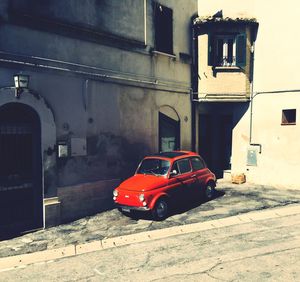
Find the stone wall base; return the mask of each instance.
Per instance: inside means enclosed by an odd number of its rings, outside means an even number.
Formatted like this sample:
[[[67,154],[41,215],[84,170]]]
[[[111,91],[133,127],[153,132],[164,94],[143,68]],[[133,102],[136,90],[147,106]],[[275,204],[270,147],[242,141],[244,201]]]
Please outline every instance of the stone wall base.
[[[61,221],[61,203],[58,198],[59,197],[54,197],[52,198],[48,198],[44,199],[45,217],[45,228],[51,227],[54,226],[59,225]]]
[[[85,183],[77,185],[71,186],[62,187],[58,187],[57,194],[58,198],[60,202],[60,208],[56,208],[60,210],[60,220],[56,222],[62,223],[67,222],[81,218],[86,216],[95,214],[102,211],[108,210],[113,208],[114,204],[112,198],[112,193],[115,188],[119,185],[120,181],[119,179],[114,179],[112,180],[105,180],[89,183]],[[46,220],[47,218],[47,212],[46,214]],[[49,207],[49,211],[51,212]]]

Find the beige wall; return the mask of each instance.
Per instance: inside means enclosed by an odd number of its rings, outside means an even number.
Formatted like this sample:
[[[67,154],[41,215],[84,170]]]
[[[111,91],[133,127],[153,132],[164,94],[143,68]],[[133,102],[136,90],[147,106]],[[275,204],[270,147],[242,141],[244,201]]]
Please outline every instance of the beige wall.
[[[165,113],[173,119],[176,112],[180,122],[181,139],[180,142],[182,150],[191,150],[191,124],[190,120],[191,112],[190,98],[189,93],[174,93],[166,91],[157,91],[149,89],[145,89],[132,87],[120,87],[121,95],[118,96],[118,101],[120,117],[120,131],[121,135],[131,140],[131,142],[143,141],[150,148],[152,152],[158,151],[158,128],[159,122],[158,117],[162,107],[167,107],[172,110]]]
[[[300,90],[293,93],[261,94],[256,96],[253,100],[252,141],[250,139],[250,107],[235,126],[233,133],[232,172],[246,172],[248,181],[287,188],[300,188],[300,181],[298,176],[300,169],[300,163],[299,158],[300,152],[299,137],[300,139],[299,118]],[[300,59],[298,54],[300,47],[300,40],[298,28],[300,24],[300,19],[298,13],[300,6],[299,2],[295,0],[279,1],[246,1],[230,0],[208,1],[198,0],[199,14],[214,13],[222,8],[224,15],[244,15],[256,17],[259,23],[258,34],[255,46],[254,85],[254,93],[263,91],[294,90],[300,89],[299,71]],[[281,126],[282,109],[297,109],[296,125]],[[257,150],[257,166],[247,166],[247,152],[249,148]],[[258,146],[249,146],[250,142],[260,144],[262,149],[260,155]]]

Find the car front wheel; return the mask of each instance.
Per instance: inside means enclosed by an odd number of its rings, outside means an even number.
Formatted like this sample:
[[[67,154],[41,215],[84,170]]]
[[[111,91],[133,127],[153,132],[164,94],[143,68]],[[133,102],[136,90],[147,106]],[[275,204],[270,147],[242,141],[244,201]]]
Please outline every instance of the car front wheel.
[[[152,215],[154,219],[160,221],[160,220],[164,220],[167,217],[169,209],[167,200],[165,198],[162,198],[158,199],[152,211]]]

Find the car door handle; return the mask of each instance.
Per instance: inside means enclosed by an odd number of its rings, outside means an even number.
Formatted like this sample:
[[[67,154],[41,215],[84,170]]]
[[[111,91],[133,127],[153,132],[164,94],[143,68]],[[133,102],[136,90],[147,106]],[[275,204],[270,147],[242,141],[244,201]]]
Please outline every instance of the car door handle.
[[[195,174],[190,177],[197,177],[197,175]]]

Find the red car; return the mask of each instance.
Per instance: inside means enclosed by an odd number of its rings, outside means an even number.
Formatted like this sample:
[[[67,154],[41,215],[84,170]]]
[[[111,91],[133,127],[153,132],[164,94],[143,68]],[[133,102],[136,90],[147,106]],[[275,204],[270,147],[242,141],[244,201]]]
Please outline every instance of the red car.
[[[123,182],[113,191],[113,198],[118,208],[121,212],[130,212],[135,210],[142,211],[150,211],[156,220],[162,220],[167,218],[171,200],[176,196],[179,196],[179,199],[186,194],[191,194],[196,191],[201,192],[208,199],[212,198],[215,190],[216,182],[216,177],[207,167],[203,159],[196,153],[185,151],[173,151],[145,157],[141,162],[134,175]]]

